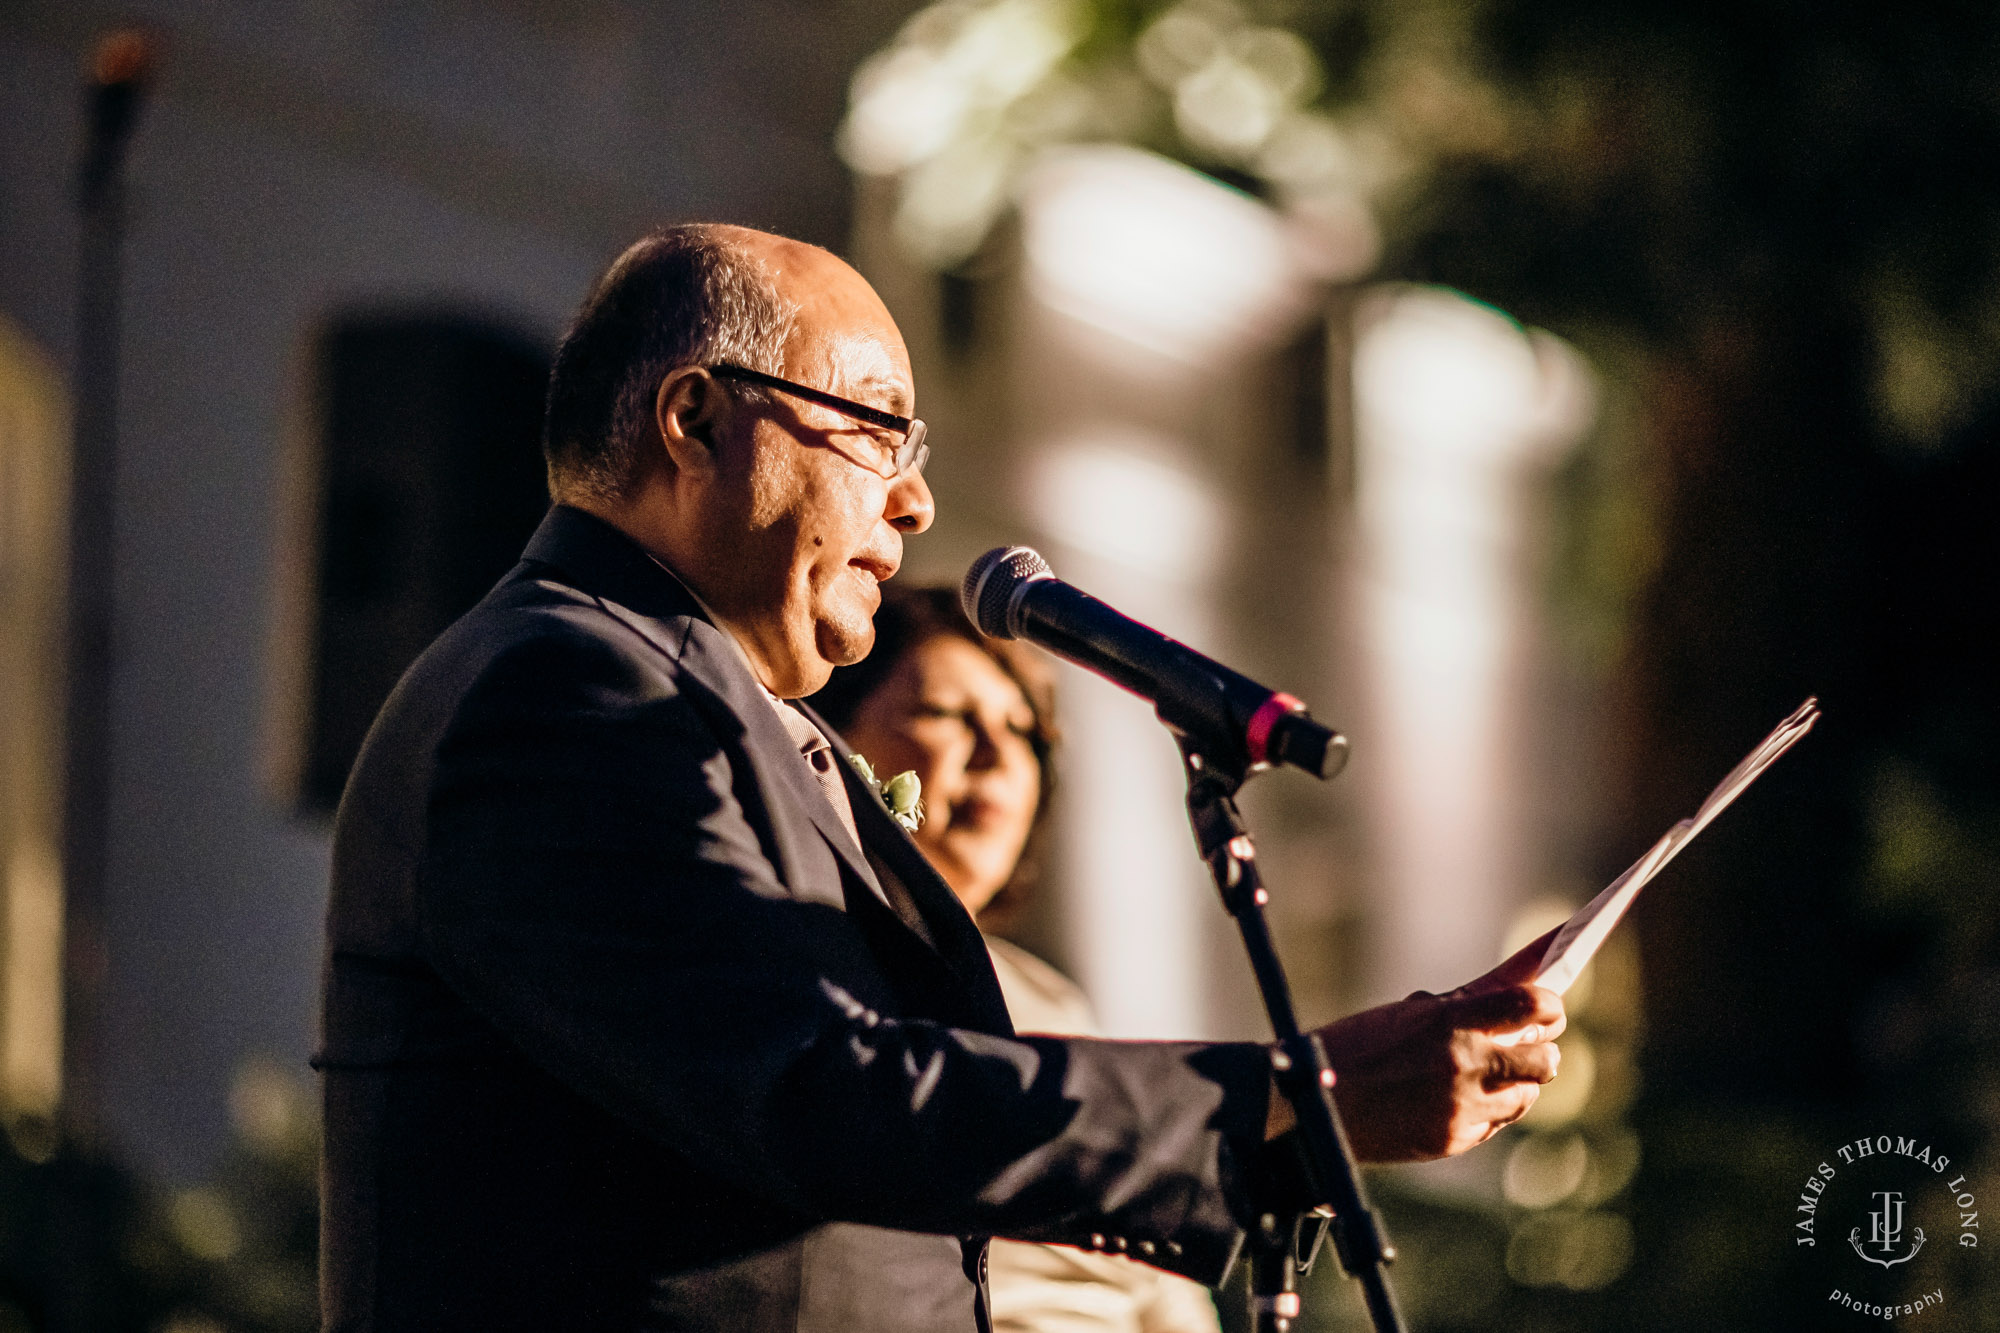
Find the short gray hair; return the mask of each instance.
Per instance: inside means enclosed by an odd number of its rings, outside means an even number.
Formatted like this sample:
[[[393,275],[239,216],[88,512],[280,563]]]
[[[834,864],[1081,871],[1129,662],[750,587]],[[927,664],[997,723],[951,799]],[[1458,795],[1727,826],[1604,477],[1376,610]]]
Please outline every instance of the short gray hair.
[[[799,309],[781,296],[764,262],[713,224],[690,224],[663,228],[628,248],[599,280],[558,348],[550,380],[543,445],[551,491],[559,497],[573,492],[613,501],[630,492],[655,429],[655,402],[662,377],[677,366],[731,363],[776,374]]]

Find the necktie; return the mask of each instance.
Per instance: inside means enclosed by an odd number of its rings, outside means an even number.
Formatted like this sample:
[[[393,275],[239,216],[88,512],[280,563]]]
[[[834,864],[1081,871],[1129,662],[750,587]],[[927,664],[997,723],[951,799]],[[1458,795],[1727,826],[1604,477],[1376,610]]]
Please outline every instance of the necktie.
[[[831,805],[836,816],[852,841],[855,850],[860,851],[862,846],[843,778],[838,769],[839,761],[826,739],[812,723],[796,710],[774,699],[773,704],[784,726]]]
[[[932,944],[932,935],[904,882],[862,845],[838,758],[821,732],[801,713],[770,696],[783,723],[857,849],[862,851],[879,883],[869,887],[920,939]]]

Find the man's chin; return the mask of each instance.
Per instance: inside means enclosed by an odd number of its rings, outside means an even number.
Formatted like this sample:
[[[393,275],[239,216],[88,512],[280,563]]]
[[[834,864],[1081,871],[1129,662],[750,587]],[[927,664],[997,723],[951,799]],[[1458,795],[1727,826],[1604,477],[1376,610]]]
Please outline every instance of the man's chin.
[[[850,665],[865,658],[874,646],[875,630],[872,617],[864,614],[858,617],[847,615],[823,617],[815,621],[815,647],[822,659],[833,667]]]

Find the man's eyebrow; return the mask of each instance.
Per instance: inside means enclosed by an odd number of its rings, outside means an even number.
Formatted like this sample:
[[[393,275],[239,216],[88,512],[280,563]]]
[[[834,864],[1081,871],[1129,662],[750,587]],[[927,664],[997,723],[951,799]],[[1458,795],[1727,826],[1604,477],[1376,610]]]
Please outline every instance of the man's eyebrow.
[[[856,399],[872,406],[879,406],[895,415],[907,415],[909,407],[909,394],[905,385],[898,379],[878,374],[869,374],[860,377],[855,386]],[[867,395],[878,389],[883,397],[879,402]]]

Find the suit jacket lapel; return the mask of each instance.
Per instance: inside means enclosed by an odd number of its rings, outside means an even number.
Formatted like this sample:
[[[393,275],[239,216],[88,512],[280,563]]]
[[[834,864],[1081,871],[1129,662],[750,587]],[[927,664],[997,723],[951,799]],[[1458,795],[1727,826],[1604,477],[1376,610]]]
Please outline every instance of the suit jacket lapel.
[[[842,739],[809,706],[796,704],[827,736],[837,755],[846,781],[857,829],[869,854],[878,859],[908,895],[908,906],[897,911],[915,910],[923,926],[904,921],[913,933],[923,936],[946,961],[973,997],[984,1029],[1010,1035],[1013,1031],[984,940],[971,916],[900,824],[890,815],[877,794],[862,781],[850,761],[851,752]],[[901,895],[890,894],[892,907]]]
[[[842,889],[809,883],[801,867],[795,812],[804,811],[841,860],[874,897],[870,914],[931,958],[943,961],[971,1006],[969,1017],[982,1031],[1013,1032],[982,936],[955,896],[851,766],[849,748],[808,706],[795,705],[824,732],[836,754],[863,846],[900,881],[909,901],[899,910],[860,849],[856,849],[762,691],[723,630],[709,623],[681,581],[616,528],[578,509],[555,505],[524,552],[524,560],[552,565],[569,575],[569,581],[708,689],[742,730],[742,741],[778,847],[778,872],[794,893],[846,910]]]
[[[802,876],[789,811],[803,811],[853,875],[886,903],[887,897],[871,866],[845,830],[758,683],[722,629],[709,623],[680,580],[616,528],[582,511],[560,505],[552,508],[523,555],[525,559],[550,564],[567,572],[581,590],[599,597],[599,605],[680,665],[714,693],[743,729],[742,744],[758,761],[750,765],[779,842],[781,876],[796,894],[845,910],[845,901],[837,886],[812,885]]]
[[[845,865],[876,897],[887,898],[874,872],[845,830],[761,687],[751,678],[733,646],[721,637],[725,632],[701,619],[692,627],[681,660],[715,690],[721,699],[743,721],[746,746],[762,760],[754,766],[758,783],[764,788],[767,803],[784,802],[803,812]],[[796,892],[802,886],[791,881]]]

